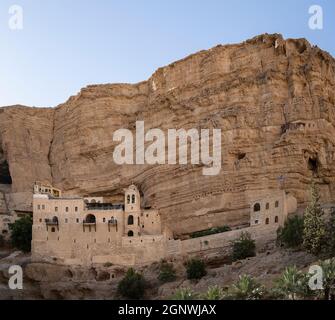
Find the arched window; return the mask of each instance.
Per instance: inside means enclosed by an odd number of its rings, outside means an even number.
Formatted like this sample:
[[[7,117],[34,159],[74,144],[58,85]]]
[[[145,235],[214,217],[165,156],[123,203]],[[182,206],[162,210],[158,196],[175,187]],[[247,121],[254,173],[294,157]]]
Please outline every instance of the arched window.
[[[85,219],[85,223],[93,224],[96,223],[96,217],[94,215],[90,214],[88,215],[87,215]]]
[[[133,237],[134,236],[134,232],[133,231],[129,231],[128,233],[128,237]]]
[[[275,204],[275,208],[278,208],[279,206],[279,201],[276,201]]]
[[[129,194],[127,197],[127,204],[130,204],[130,201],[131,199]]]
[[[135,204],[135,199],[136,199],[134,194],[133,196],[132,194],[132,204]]]
[[[54,216],[52,219],[53,224],[54,223],[58,223],[59,219],[58,221],[58,217]]]
[[[270,208],[270,204],[268,202],[266,205],[266,210],[269,210]]]
[[[96,204],[96,200],[94,199],[92,199],[91,202],[91,204]]]
[[[261,211],[261,205],[258,203],[257,202],[254,206],[254,212],[258,212]]]
[[[134,223],[134,218],[131,214],[128,218],[128,225],[133,225]]]
[[[270,221],[269,222],[269,218],[266,218],[266,225],[269,225]]]
[[[275,218],[275,223],[278,223],[279,221],[279,217],[277,215]]]

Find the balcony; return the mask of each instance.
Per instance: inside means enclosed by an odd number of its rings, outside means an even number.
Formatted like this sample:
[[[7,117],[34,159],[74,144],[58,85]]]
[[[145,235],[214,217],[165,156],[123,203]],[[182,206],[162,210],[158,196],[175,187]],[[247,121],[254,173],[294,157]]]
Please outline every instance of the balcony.
[[[47,232],[48,230],[48,228],[51,227],[57,227],[57,228],[59,232],[59,221],[57,217],[55,217],[51,219],[45,219],[45,223],[47,227]]]
[[[124,205],[122,204],[101,203],[100,203],[90,203],[86,204],[86,209],[89,211],[105,211],[120,210],[124,211]]]

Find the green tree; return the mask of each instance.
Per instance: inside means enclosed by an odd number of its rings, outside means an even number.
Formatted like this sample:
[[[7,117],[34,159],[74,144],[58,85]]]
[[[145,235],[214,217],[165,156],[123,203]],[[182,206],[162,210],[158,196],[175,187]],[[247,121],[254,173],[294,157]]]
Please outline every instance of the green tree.
[[[265,290],[263,286],[258,283],[255,279],[247,275],[243,275],[239,278],[238,282],[230,287],[227,294],[226,299],[239,300],[257,300],[261,299],[264,295],[265,294]]]
[[[202,278],[207,274],[205,262],[201,260],[197,259],[193,259],[189,261],[188,261],[186,265],[187,278],[191,280],[198,280]]]
[[[14,247],[27,253],[31,251],[32,232],[32,228],[33,222],[32,217],[27,215],[21,218],[14,223],[9,225],[9,226],[11,233],[11,242]]]
[[[310,292],[308,284],[309,277],[304,273],[300,271],[294,266],[293,267],[289,267],[285,269],[285,270],[280,277],[276,282],[273,291],[274,295],[279,298],[287,299],[292,300],[296,300],[300,298],[303,298],[310,295]]]
[[[294,217],[291,217],[285,222],[284,227],[278,229],[277,236],[277,240],[278,244],[283,245],[287,248],[294,248],[299,247],[303,244],[304,224],[304,220],[302,217],[296,216],[292,216]]]
[[[132,268],[127,271],[127,272],[124,278],[122,279],[118,285],[118,294],[125,298],[131,299],[134,300],[138,300],[142,298],[144,296],[146,283],[144,277],[133,269]]]
[[[312,183],[311,192],[311,200],[305,212],[304,221],[304,232],[303,236],[304,240],[304,246],[307,251],[312,254],[317,255],[321,253],[325,243],[326,228],[324,218],[324,213],[321,207],[320,202],[320,198],[319,191],[315,184],[316,183]]]
[[[167,262],[160,264],[160,272],[158,278],[162,283],[173,282],[176,278],[176,272],[172,264],[166,263]]]
[[[172,300],[195,300],[197,299],[197,295],[190,289],[186,288],[184,288],[177,290],[177,291],[172,298]]]
[[[232,257],[233,261],[235,261],[242,260],[247,258],[256,256],[256,246],[255,241],[251,239],[251,235],[247,232],[243,232],[239,238],[232,242]]]

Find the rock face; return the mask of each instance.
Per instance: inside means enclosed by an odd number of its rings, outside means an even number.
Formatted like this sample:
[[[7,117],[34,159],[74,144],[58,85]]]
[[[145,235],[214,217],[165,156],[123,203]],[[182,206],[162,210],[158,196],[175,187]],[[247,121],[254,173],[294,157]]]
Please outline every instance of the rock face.
[[[163,221],[177,234],[205,229],[213,225],[240,224],[249,221],[249,205],[244,191],[256,193],[284,188],[295,196],[302,206],[308,198],[308,185],[313,177],[319,183],[325,203],[331,201],[335,195],[335,61],[330,55],[316,47],[312,47],[305,39],[285,40],[279,35],[262,35],[241,44],[222,46],[198,53],[158,70],[148,81],[133,85],[124,84],[89,86],[63,104],[54,109],[38,109],[15,107],[0,109],[0,174],[2,181],[11,178],[11,193],[29,192],[34,181],[39,180],[51,183],[70,194],[107,196],[113,200],[122,198],[122,189],[133,182],[138,185],[143,195],[145,205],[160,208]],[[218,176],[203,176],[201,166],[142,165],[134,166],[117,166],[113,160],[113,152],[116,145],[112,138],[115,131],[122,128],[134,129],[137,120],[145,120],[146,130],[153,128],[167,129],[206,129],[217,128],[222,129],[222,154],[223,168]]]

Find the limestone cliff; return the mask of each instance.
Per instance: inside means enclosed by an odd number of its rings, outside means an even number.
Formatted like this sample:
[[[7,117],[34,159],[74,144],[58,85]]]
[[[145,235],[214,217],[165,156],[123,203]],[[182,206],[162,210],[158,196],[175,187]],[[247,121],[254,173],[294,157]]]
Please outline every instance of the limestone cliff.
[[[297,197],[301,205],[307,200],[309,183],[313,175],[320,185],[325,202],[335,198],[335,62],[331,56],[303,39],[285,40],[279,35],[262,35],[240,44],[221,46],[195,54],[156,71],[149,80],[135,85],[121,84],[89,86],[63,104],[54,109],[36,109],[20,107],[3,108],[0,112],[0,176],[5,180],[12,179],[12,194],[30,191],[34,180],[47,181],[71,194],[92,195],[102,195],[115,198],[122,195],[122,189],[133,182],[138,185],[144,196],[145,205],[160,208],[164,221],[177,233],[205,229],[211,225],[238,224],[248,220],[249,205],[245,190],[256,193],[282,187]],[[134,129],[136,120],[145,120],[146,129],[159,128],[164,130],[176,128],[222,128],[223,168],[220,175],[213,177],[202,176],[202,166],[117,166],[113,161],[112,155],[116,144],[112,140],[113,131],[122,128]]]

